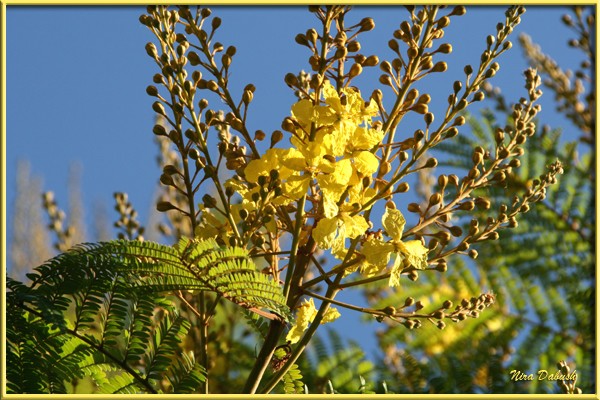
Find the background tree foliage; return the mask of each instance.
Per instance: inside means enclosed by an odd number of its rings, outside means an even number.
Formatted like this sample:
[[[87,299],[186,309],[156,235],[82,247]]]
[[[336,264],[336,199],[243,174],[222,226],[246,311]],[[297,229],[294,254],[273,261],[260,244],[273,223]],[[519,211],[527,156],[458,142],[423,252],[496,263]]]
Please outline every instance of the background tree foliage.
[[[106,225],[106,211],[97,207],[92,228],[85,227],[75,171],[67,213],[61,210],[51,191],[43,194],[40,201],[32,201],[31,193],[41,193],[40,178],[32,177],[27,164],[19,166],[14,225],[10,246],[10,275],[7,285],[7,363],[8,391],[20,393],[128,393],[147,392],[186,393],[198,391],[205,384],[208,368],[212,393],[240,392],[257,358],[257,344],[268,338],[270,321],[292,318],[277,290],[264,291],[276,282],[257,271],[268,266],[241,249],[222,250],[216,242],[182,242],[174,247],[151,244],[147,238],[173,243],[193,235],[194,227],[182,213],[171,212],[153,215],[146,231],[125,193],[115,193],[116,237],[124,241],[80,245],[92,232],[95,240],[106,241],[115,236]],[[342,338],[332,326],[313,338],[306,352],[286,371],[274,392],[301,393],[548,393],[576,391],[572,385],[543,381],[510,381],[510,371],[556,370],[556,362],[566,359],[578,373],[577,387],[587,394],[595,391],[594,273],[595,247],[595,95],[590,71],[595,71],[594,15],[576,6],[563,20],[575,33],[569,44],[582,51],[586,59],[579,70],[565,72],[526,36],[519,38],[524,55],[543,77],[544,87],[555,96],[557,108],[582,132],[578,140],[568,141],[561,137],[562,131],[537,121],[537,131],[523,145],[526,154],[501,185],[475,189],[473,196],[487,199],[494,209],[527,190],[548,166],[560,158],[564,171],[559,184],[548,187],[544,199],[523,214],[512,229],[503,231],[498,240],[471,244],[468,258],[454,257],[397,290],[381,279],[360,290],[373,310],[384,310],[391,304],[407,304],[407,298],[433,305],[452,299],[478,315],[456,323],[425,323],[417,330],[407,317],[402,325],[383,317],[378,335],[379,353],[366,355],[359,344]],[[432,149],[441,167],[466,175],[473,166],[474,148],[491,149],[498,141],[498,130],[515,124],[516,116],[498,89],[485,85],[483,90],[493,106],[475,114],[463,113],[469,129]],[[164,173],[157,194],[158,210],[183,209],[189,198],[169,182],[170,173]],[[182,169],[180,155],[166,135],[156,135],[160,167]],[[424,168],[419,172],[421,201],[413,210],[425,208],[442,184]],[[209,323],[191,294],[198,289],[214,292],[202,307],[220,307],[210,319],[210,331],[202,329]],[[269,366],[274,373],[287,362],[292,349],[285,344],[277,347]],[[189,274],[189,265],[214,265],[215,275]],[[470,220],[453,214],[449,221],[466,233],[471,229]],[[234,141],[227,144],[228,163],[235,164],[240,148]],[[223,143],[232,138],[225,124],[215,124]],[[303,83],[308,90],[307,76],[299,75],[295,82],[301,100]],[[240,289],[247,276],[252,277],[257,292]],[[495,304],[479,313],[478,305],[489,305],[489,295],[471,296],[492,291]],[[166,296],[145,288],[173,289]],[[473,214],[484,220],[490,213],[476,209]],[[51,246],[63,253],[51,260]],[[26,272],[33,284],[21,284]],[[202,202],[210,205],[212,198],[208,193]],[[167,125],[159,116],[157,126]],[[222,113],[213,117],[226,121]]]

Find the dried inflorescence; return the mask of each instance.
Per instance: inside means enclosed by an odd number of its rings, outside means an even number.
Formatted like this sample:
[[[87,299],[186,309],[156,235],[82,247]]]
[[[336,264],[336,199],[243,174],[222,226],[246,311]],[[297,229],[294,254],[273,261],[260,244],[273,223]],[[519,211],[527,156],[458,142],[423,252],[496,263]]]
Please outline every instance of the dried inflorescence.
[[[61,252],[65,252],[75,244],[74,238],[76,234],[75,227],[68,224],[66,220],[66,214],[63,210],[59,208],[54,196],[53,192],[49,191],[42,194],[43,206],[50,220],[47,228],[56,236],[56,240],[53,246],[57,250]]]
[[[119,230],[118,235],[118,239],[138,240],[143,241],[144,239],[143,235],[145,231],[145,229],[137,219],[138,215],[137,211],[133,207],[126,193],[116,192],[113,196],[115,200],[115,209],[119,215],[119,219],[114,223],[114,227]]]

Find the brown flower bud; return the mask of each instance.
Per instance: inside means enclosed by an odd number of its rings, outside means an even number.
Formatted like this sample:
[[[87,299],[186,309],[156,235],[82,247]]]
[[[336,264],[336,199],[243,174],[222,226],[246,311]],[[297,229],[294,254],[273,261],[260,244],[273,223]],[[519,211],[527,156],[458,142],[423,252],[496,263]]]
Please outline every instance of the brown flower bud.
[[[399,184],[396,190],[397,193],[403,193],[408,191],[409,189],[409,185],[407,182],[403,182]]]
[[[159,201],[156,206],[157,211],[162,212],[164,212],[175,209],[177,208],[169,202],[167,201]]]
[[[362,72],[362,67],[360,64],[356,63],[354,63],[351,67],[348,76],[350,77],[348,78],[353,78],[361,74]]]
[[[431,72],[444,72],[446,71],[448,67],[446,62],[442,61],[440,61],[435,64],[431,70]]]
[[[391,86],[393,86],[392,78],[389,75],[383,74],[379,77],[379,82],[384,85]]]
[[[439,204],[442,200],[442,197],[440,193],[435,193],[431,195],[429,199],[429,207]]]
[[[271,138],[271,148],[275,146],[283,137],[283,133],[281,131],[277,130],[276,130],[272,133]]]
[[[429,127],[434,120],[434,116],[431,112],[427,112],[424,116],[424,120],[427,126],[428,125]]]
[[[256,130],[258,131],[255,131],[255,135],[254,136],[255,140],[261,141],[265,139],[266,135],[264,131],[260,130]]]
[[[360,22],[360,27],[359,31],[361,32],[365,32],[373,30],[375,26],[375,22],[374,22],[373,18],[363,18]]]
[[[418,272],[413,270],[408,273],[408,277],[411,281],[415,282],[414,281],[418,280],[419,275]]]
[[[444,54],[448,54],[452,52],[452,45],[448,43],[447,43],[440,45],[437,51]]]
[[[383,311],[384,313],[389,316],[394,316],[396,314],[396,310],[395,307],[391,306],[388,306],[383,309]]]
[[[418,203],[410,203],[407,207],[408,211],[412,213],[421,213],[420,207]]]
[[[424,168],[433,168],[437,166],[438,164],[438,163],[437,159],[432,157],[427,160],[424,166]]]
[[[449,230],[452,236],[456,237],[460,237],[463,233],[462,228],[461,228],[458,226],[453,226],[449,228]]]
[[[473,210],[475,206],[475,202],[471,200],[469,200],[460,204],[458,208],[460,210],[468,211]]]
[[[153,133],[158,136],[167,136],[167,133],[165,128],[164,127],[164,126],[158,124],[153,127]]]
[[[367,57],[363,63],[361,63],[365,66],[370,67],[376,66],[379,62],[379,58],[376,55],[372,55],[368,57]]]
[[[454,15],[461,16],[465,14],[466,13],[466,9],[464,5],[463,7],[462,5],[460,6],[455,6],[449,15]]]

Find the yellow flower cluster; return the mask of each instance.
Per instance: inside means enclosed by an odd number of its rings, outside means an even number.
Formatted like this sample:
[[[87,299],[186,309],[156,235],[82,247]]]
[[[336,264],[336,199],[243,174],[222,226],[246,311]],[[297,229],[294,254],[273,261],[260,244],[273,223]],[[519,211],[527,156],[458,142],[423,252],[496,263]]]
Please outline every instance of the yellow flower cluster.
[[[278,177],[282,183],[282,196],[277,200],[280,204],[297,200],[310,191],[311,187],[318,188],[315,193],[320,193],[322,200],[322,209],[312,235],[321,249],[331,249],[333,254],[339,256],[345,252],[344,243],[346,238],[354,238],[364,233],[368,227],[367,221],[360,215],[350,214],[376,194],[373,188],[363,187],[363,178],[376,172],[379,162],[372,150],[383,140],[383,132],[371,128],[371,118],[377,114],[377,106],[373,103],[366,105],[359,91],[351,88],[342,89],[340,94],[328,81],[323,86],[324,105],[314,105],[312,101],[304,99],[294,104],[291,111],[295,127],[291,141],[292,149],[270,149],[260,159],[251,161],[245,169],[246,181],[257,184],[260,176],[270,177],[272,170],[276,170]]]

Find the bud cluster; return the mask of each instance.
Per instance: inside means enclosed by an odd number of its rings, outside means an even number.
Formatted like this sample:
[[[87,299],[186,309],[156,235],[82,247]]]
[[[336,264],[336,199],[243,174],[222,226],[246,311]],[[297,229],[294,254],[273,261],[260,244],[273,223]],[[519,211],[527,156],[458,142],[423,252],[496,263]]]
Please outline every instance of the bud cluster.
[[[113,196],[115,200],[115,210],[119,213],[119,218],[113,225],[119,230],[118,235],[118,239],[137,240],[144,241],[143,235],[146,229],[141,225],[137,219],[138,215],[137,211],[133,207],[126,193],[116,192]]]
[[[66,223],[66,214],[63,210],[59,208],[54,196],[54,192],[49,191],[42,193],[42,205],[50,221],[47,228],[56,235],[56,241],[54,244],[54,248],[59,251],[64,252],[71,248],[76,243],[75,241],[76,230],[74,226],[71,226]]]

